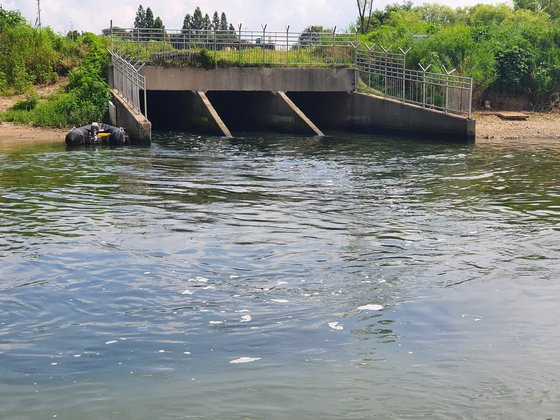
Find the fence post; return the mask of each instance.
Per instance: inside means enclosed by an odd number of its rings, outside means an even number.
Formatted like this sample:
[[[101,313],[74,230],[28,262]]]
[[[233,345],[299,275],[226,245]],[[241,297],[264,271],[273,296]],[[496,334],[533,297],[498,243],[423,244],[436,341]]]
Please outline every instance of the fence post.
[[[312,63],[313,45],[314,38],[314,34],[312,33],[310,33],[310,37],[309,52],[309,64],[311,67]]]
[[[217,60],[217,29],[215,29],[214,32],[214,60]]]
[[[237,26],[239,27],[238,44],[238,62],[241,63],[241,38],[242,34],[241,33],[242,29],[242,25],[241,23]]]
[[[472,104],[473,86],[473,80],[471,77],[470,82],[470,86],[468,104],[468,118],[471,119],[472,117]]]
[[[384,48],[386,47],[380,46],[381,48],[384,52],[385,57],[384,58],[384,97],[387,97],[387,92],[388,74],[388,68],[387,64],[388,58],[388,52],[391,47],[390,47],[386,49]]]
[[[407,55],[411,48],[410,47],[406,50],[403,50],[403,49],[399,47],[399,49],[403,55],[402,77],[403,78],[402,83],[402,99],[404,103],[406,100],[406,59]]]
[[[265,50],[266,36],[266,32],[267,24],[263,25],[265,26],[262,25],[263,34],[261,42],[262,46],[262,62],[264,65],[265,61]]]
[[[449,75],[450,75],[456,71],[456,69],[452,69],[451,71],[448,71],[446,67],[442,66],[444,70],[446,73],[445,92],[445,110],[446,114],[448,112],[449,98]]]
[[[422,106],[426,108],[427,103],[426,102],[426,74],[427,70],[431,67],[430,63],[427,67],[423,67],[419,62],[419,66],[422,70]]]
[[[289,32],[290,26],[289,24],[286,28],[286,63],[288,66],[289,62]]]

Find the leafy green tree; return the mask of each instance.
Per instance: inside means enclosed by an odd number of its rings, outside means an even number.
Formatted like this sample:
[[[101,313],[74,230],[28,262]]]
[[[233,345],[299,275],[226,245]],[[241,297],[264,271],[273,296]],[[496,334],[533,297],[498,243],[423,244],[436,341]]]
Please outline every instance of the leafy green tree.
[[[515,9],[523,9],[530,10],[534,12],[542,11],[548,13],[552,18],[556,19],[560,18],[560,0],[514,0],[513,2]]]
[[[300,35],[298,41],[298,45],[301,47],[306,47],[314,45],[318,43],[324,35],[328,35],[332,34],[332,30],[324,28],[325,27],[318,25],[310,26],[304,29],[304,30]]]
[[[11,11],[0,7],[0,30],[1,30],[7,27],[12,27],[26,23],[25,19],[24,19],[19,11]]]

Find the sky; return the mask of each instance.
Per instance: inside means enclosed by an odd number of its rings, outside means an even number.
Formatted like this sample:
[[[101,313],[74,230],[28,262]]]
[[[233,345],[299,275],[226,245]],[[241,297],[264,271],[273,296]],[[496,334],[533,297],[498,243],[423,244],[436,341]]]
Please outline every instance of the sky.
[[[357,12],[355,0],[182,0],[163,0],[148,2],[140,0],[40,0],[41,8],[41,18],[43,26],[49,26],[57,32],[64,33],[72,29],[100,33],[102,29],[108,27],[112,18],[114,26],[131,27],[139,4],[152,9],[155,16],[161,16],[167,29],[180,29],[186,13],[192,13],[196,6],[200,6],[203,12],[212,15],[215,10],[224,11],[228,17],[228,21],[236,26],[241,22],[246,30],[261,30],[261,24],[267,24],[270,31],[283,31],[289,24],[292,31],[300,31],[311,25],[322,25],[326,27],[335,27],[345,31],[355,19]],[[3,8],[11,10],[20,10],[25,18],[33,24],[37,18],[37,0],[0,0],[0,4]],[[498,1],[486,0],[438,0],[452,7],[470,5],[478,3],[494,3]],[[398,2],[397,0],[375,0],[375,7],[382,8],[387,4]],[[423,0],[415,0],[414,4],[422,4]]]

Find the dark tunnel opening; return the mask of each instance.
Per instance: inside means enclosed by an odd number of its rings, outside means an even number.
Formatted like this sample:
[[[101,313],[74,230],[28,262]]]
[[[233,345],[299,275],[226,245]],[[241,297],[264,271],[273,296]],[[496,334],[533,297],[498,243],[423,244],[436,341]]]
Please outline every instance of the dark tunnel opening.
[[[228,128],[233,131],[262,131],[276,128],[271,126],[270,121],[271,104],[274,100],[274,93],[265,91],[209,91],[206,93],[208,98]]]
[[[294,102],[309,119],[322,129],[331,129],[336,130],[352,128],[351,123],[347,118],[351,113],[351,94],[344,92],[287,92],[287,96]]]

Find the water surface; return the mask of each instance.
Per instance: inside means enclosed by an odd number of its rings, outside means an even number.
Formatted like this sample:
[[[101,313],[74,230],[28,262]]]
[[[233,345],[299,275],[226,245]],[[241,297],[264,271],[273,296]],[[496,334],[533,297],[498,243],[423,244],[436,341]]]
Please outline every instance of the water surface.
[[[225,418],[232,419],[339,418],[551,418],[560,411],[560,328],[560,253],[560,145],[553,143],[462,146],[395,138],[342,135],[323,139],[254,134],[231,140],[167,133],[158,135],[151,148],[89,149],[67,151],[63,144],[0,146],[0,415],[3,419],[52,418],[82,419]]]

